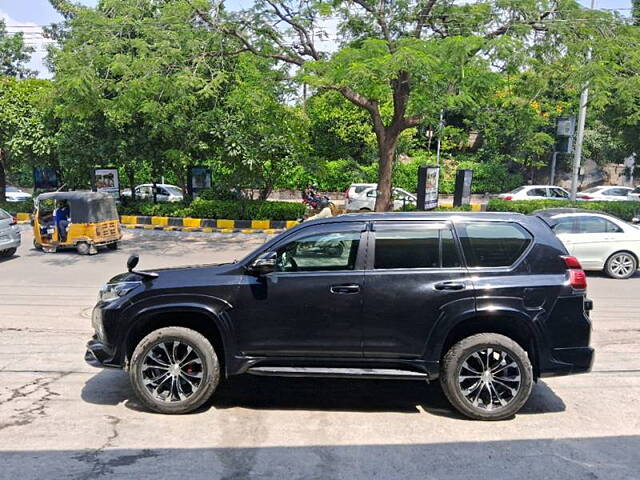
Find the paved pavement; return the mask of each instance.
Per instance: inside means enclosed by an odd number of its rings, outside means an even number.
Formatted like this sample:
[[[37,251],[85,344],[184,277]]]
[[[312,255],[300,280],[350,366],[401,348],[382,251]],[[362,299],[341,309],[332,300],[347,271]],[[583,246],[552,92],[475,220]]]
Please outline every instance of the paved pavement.
[[[438,386],[414,382],[286,379],[238,377],[221,386],[211,405],[194,415],[166,416],[144,412],[134,398],[125,372],[93,369],[83,362],[84,346],[91,333],[89,316],[100,284],[122,270],[131,251],[141,252],[141,268],[224,261],[240,257],[267,237],[254,235],[189,235],[189,243],[181,233],[130,231],[120,250],[83,258],[73,253],[44,254],[31,248],[31,234],[26,230],[18,256],[0,263],[0,479],[91,478],[139,478],[224,479],[262,478],[347,479],[393,478],[450,479],[639,479],[640,469],[640,275],[628,281],[616,281],[590,274],[590,295],[595,301],[593,342],[598,352],[593,374],[540,381],[522,412],[512,420],[496,423],[472,422],[451,411]]]

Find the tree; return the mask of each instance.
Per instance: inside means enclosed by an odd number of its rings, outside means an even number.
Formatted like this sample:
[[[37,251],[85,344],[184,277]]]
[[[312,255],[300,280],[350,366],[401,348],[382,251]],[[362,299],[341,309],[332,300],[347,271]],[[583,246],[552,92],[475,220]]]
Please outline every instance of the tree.
[[[633,24],[636,26],[640,26],[640,0],[632,0],[632,14]]]
[[[510,0],[461,4],[442,0],[420,0],[416,2],[382,2],[371,0],[338,0],[334,2],[310,2],[302,0],[257,0],[252,8],[227,15],[220,8],[206,11],[193,0],[188,0],[201,18],[213,31],[222,31],[237,42],[238,47],[232,53],[247,52],[291,65],[298,79],[318,89],[337,91],[353,104],[367,112],[376,137],[379,160],[377,210],[387,210],[391,204],[391,186],[393,162],[398,140],[402,132],[428,121],[433,124],[442,108],[473,104],[483,93],[496,71],[511,71],[521,66],[527,53],[543,45],[550,52],[561,52],[564,47],[562,38],[576,29],[571,18],[598,15],[584,12],[575,0]],[[319,41],[328,37],[321,27],[323,18],[339,19],[336,40],[341,48],[334,54],[321,48]],[[592,26],[582,21],[578,27],[582,36]]]
[[[0,76],[7,76],[21,78],[26,78],[34,76],[36,72],[28,69],[25,65],[30,59],[34,49],[25,45],[24,38],[22,33],[8,34],[4,20],[0,19]]]
[[[51,97],[52,85],[50,81],[31,79],[19,81],[15,79],[5,77],[0,79],[0,149],[0,201],[6,201],[6,179],[8,174],[21,166],[34,166],[44,163],[50,163],[54,145],[53,136],[48,127],[48,114],[49,108],[46,102]]]
[[[53,3],[65,14],[66,23],[57,30],[61,48],[52,52],[51,60],[55,74],[57,93],[56,117],[60,125],[59,139],[61,162],[75,177],[74,184],[88,183],[90,169],[99,165],[114,165],[122,168],[132,187],[141,172],[155,180],[165,175],[184,186],[189,165],[207,160],[212,154],[213,133],[216,129],[214,113],[224,95],[223,83],[234,62],[226,61],[215,52],[222,40],[194,27],[194,13],[184,1],[163,2],[130,0],[103,0],[94,8],[76,8],[67,2],[60,0]]]

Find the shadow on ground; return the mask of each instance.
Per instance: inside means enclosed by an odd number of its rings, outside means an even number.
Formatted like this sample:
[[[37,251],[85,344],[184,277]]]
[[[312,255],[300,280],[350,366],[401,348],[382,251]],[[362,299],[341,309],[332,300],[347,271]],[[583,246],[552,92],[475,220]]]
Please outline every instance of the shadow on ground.
[[[290,378],[260,377],[249,375],[241,375],[230,379],[219,386],[211,401],[205,408],[227,409],[238,408],[261,410],[297,410],[419,413],[421,409],[431,414],[455,418],[464,418],[451,408],[439,385],[415,381]],[[117,370],[103,370],[87,381],[82,391],[82,400],[91,403],[105,405],[115,405],[123,403],[130,409],[145,411],[134,396],[127,373]],[[519,414],[539,414],[565,411],[566,407],[563,401],[540,379],[534,387],[530,398]]]
[[[611,437],[515,440],[504,441],[363,445],[320,445],[297,447],[282,446],[254,448],[161,448],[129,449],[105,447],[92,450],[54,450],[0,451],[3,478],[19,479],[64,478],[77,479],[100,478],[151,478],[218,479],[280,478],[287,479],[432,479],[465,480],[474,478],[495,480],[528,479],[601,479],[617,480],[638,478],[637,468],[640,463],[640,435]],[[162,444],[161,431],[160,438],[148,440],[153,445]],[[117,439],[118,425],[114,421],[112,437]]]

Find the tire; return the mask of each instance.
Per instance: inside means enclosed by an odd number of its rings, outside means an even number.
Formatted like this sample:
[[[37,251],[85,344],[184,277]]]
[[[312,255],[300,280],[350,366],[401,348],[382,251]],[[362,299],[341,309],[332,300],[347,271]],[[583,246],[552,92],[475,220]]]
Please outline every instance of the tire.
[[[614,253],[610,256],[605,265],[605,273],[610,277],[616,279],[627,279],[634,275],[638,268],[638,262],[634,254],[624,251]]]
[[[455,344],[446,354],[442,362],[440,381],[445,395],[454,408],[467,417],[478,420],[501,420],[509,418],[516,414],[529,398],[533,384],[533,375],[532,366],[527,354],[516,342],[502,335],[490,333],[483,333],[468,337]],[[494,373],[487,376],[487,371]]]
[[[84,242],[78,242],[76,246],[78,254],[83,255],[88,255],[90,252],[90,247],[88,243]]]
[[[33,247],[36,249],[41,249],[42,247],[35,239],[34,237],[33,242]]]
[[[212,345],[207,338],[194,330],[181,327],[166,327],[154,331],[142,339],[135,349],[131,359],[129,373],[132,386],[138,399],[149,409],[160,413],[171,414],[184,414],[197,409],[209,399],[219,384],[220,378],[220,367],[217,355]],[[174,361],[177,356],[182,361]],[[181,364],[186,368],[176,368]],[[166,369],[163,365],[172,365]]]
[[[107,244],[107,248],[111,250],[117,250],[118,248],[118,243],[116,242],[111,243]]]
[[[11,248],[9,249],[0,251],[0,257],[2,257],[7,258],[12,256],[16,253],[17,249],[18,248]]]

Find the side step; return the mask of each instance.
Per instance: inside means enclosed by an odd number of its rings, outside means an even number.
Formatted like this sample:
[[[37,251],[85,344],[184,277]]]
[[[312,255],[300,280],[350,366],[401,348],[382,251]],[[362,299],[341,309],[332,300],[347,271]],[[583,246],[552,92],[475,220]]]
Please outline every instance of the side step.
[[[247,373],[262,376],[301,377],[349,378],[372,379],[387,379],[410,380],[417,380],[428,381],[428,374],[408,370],[390,369],[368,368],[336,368],[314,367],[252,367],[247,370]]]

